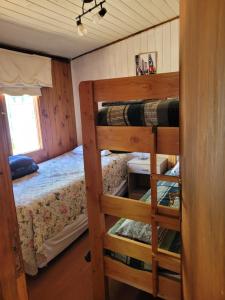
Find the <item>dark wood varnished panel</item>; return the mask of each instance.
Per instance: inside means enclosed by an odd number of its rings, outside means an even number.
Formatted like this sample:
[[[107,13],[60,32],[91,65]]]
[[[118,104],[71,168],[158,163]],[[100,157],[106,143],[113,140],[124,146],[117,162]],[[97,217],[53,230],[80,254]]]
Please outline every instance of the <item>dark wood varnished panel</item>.
[[[42,95],[39,100],[40,121],[41,125],[43,145],[43,150],[31,155],[38,161],[43,161],[57,156],[69,151],[75,147],[77,142],[76,137],[75,112],[74,105],[71,74],[70,64],[52,59],[53,88],[42,88]]]

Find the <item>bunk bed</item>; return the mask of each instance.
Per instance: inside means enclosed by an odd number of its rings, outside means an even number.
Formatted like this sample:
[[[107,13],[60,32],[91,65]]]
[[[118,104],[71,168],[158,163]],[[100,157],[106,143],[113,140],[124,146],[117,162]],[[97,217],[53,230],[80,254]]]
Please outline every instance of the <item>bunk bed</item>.
[[[149,100],[175,98],[179,98],[179,73],[154,74],[156,75],[81,82],[80,87],[80,95],[85,168],[86,190],[91,251],[93,288],[94,300],[104,300],[108,295],[106,278],[111,278],[128,284],[165,299],[181,300],[181,281],[176,277],[164,276],[159,269],[165,269],[178,275],[181,275],[181,255],[168,250],[160,249],[158,242],[158,228],[162,227],[179,232],[181,219],[180,209],[159,204],[157,200],[157,185],[160,180],[180,185],[181,181],[180,176],[160,175],[156,171],[157,154],[163,154],[175,156],[179,156],[179,127],[157,126],[116,126],[120,123],[113,126],[103,126],[96,121],[99,120],[98,109],[99,102],[119,102],[137,99]],[[104,149],[133,152],[145,152],[150,153],[151,173],[150,179],[151,193],[151,202],[146,202],[105,194],[102,187],[101,162],[99,152]],[[105,220],[106,215],[129,219],[151,225],[151,245],[113,234],[113,229],[106,231]],[[107,255],[108,251],[121,254],[151,264],[151,271],[133,268]]]

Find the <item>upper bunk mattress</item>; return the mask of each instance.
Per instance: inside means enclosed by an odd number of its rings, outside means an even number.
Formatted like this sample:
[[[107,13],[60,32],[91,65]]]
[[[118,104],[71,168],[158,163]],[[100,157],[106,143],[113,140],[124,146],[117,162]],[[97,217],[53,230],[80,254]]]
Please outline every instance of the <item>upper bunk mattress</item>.
[[[33,275],[37,273],[37,266],[41,264],[45,261],[46,255],[44,248],[45,241],[54,237],[66,227],[74,222],[80,214],[86,214],[86,203],[84,173],[83,156],[70,152],[50,160],[43,163],[39,164],[39,171],[14,181],[13,186],[18,221],[22,252],[25,265],[25,269],[26,273]],[[126,177],[126,164],[130,156],[127,154],[112,154],[102,157],[103,184],[104,192],[113,194],[115,190]]]
[[[110,105],[101,109],[98,113],[98,125],[103,126],[156,126],[179,127],[179,99],[168,99],[166,100],[145,101],[136,103],[120,104]]]

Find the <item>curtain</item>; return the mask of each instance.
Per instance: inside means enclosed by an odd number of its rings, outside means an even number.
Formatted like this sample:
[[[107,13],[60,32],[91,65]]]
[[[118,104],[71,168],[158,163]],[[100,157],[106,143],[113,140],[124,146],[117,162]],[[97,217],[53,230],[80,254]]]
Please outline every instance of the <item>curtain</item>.
[[[26,94],[34,96],[37,95],[41,95],[41,87],[52,87],[51,59],[49,58],[36,55],[32,55],[3,49],[0,48],[0,94],[6,94],[18,96]]]

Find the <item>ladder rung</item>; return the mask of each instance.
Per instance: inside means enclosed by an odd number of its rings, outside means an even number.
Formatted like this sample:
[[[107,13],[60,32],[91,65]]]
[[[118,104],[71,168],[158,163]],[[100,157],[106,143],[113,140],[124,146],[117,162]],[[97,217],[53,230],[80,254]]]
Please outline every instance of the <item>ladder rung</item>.
[[[170,217],[176,218],[179,219],[180,217],[180,209],[166,206],[162,205],[158,205],[157,207],[157,211],[159,215],[164,215]]]
[[[152,221],[155,221],[159,226],[173,230],[178,231],[180,231],[180,219],[176,218],[163,216],[159,215],[152,215]]]
[[[165,181],[172,182],[181,183],[181,178],[178,176],[174,176],[159,174],[153,174],[151,175],[153,179],[159,181],[159,180],[161,181]]]
[[[155,258],[158,262],[159,267],[161,267],[171,271],[175,272],[179,274],[181,273],[181,260],[178,256],[173,254],[173,253],[168,251],[162,252],[163,251],[158,251],[156,255],[155,254]]]

